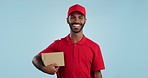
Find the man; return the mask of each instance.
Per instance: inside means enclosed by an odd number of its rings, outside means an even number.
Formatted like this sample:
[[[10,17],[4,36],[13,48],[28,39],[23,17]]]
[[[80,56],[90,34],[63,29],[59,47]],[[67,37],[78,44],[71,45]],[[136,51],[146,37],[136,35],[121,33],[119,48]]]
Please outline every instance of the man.
[[[70,30],[70,34],[65,37],[66,38],[61,38],[60,40],[56,40],[45,49],[35,56],[32,61],[35,67],[44,72],[45,73],[52,75],[56,73],[57,74],[57,78],[102,78],[101,71],[101,70],[105,69],[105,68],[101,52],[100,48],[98,44],[85,37],[83,33],[83,28],[85,24],[86,20],[86,11],[84,7],[78,4],[74,4],[76,5],[71,6],[68,11],[67,22],[69,24]],[[45,67],[41,59],[41,54],[43,53],[58,52],[64,52],[64,54],[65,66],[58,67],[58,65],[56,64],[51,64]]]

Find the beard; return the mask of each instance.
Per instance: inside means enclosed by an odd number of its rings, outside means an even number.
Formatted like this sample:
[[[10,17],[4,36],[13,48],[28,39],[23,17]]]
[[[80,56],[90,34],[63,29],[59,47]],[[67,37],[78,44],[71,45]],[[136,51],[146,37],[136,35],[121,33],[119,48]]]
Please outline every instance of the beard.
[[[84,24],[80,23],[70,23],[68,22],[69,25],[72,32],[77,33],[81,32],[85,24],[84,22]],[[78,25],[80,27],[75,27],[74,25]]]

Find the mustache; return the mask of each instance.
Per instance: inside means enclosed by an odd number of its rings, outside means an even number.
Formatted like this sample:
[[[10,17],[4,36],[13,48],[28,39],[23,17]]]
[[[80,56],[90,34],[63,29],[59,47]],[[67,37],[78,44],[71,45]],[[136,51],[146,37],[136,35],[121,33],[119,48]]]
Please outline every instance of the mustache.
[[[77,24],[82,25],[81,23],[71,23],[71,25]]]

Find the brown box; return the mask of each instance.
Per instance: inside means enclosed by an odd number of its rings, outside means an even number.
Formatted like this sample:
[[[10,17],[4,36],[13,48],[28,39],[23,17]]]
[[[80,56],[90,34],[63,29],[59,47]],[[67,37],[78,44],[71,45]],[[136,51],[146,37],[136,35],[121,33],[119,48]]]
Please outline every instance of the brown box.
[[[64,59],[64,53],[62,52],[52,52],[50,53],[42,53],[42,57],[41,55],[42,59],[42,60],[45,66],[47,66],[47,65],[55,63],[59,66],[65,66]]]

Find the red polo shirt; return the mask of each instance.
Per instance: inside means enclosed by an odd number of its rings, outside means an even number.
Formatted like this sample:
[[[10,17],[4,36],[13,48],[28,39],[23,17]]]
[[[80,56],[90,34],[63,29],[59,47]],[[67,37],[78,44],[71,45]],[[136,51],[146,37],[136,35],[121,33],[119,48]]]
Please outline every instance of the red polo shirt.
[[[83,37],[78,43],[73,43],[71,40],[69,35],[67,36],[66,37],[61,39],[62,40],[57,40],[55,41],[45,49],[38,54],[41,55],[41,53],[44,53],[57,51],[62,52],[60,51],[64,52],[65,66],[59,68],[59,69],[57,73],[57,78],[92,78],[92,71],[105,69],[105,68],[101,52],[99,45],[89,39],[84,36]]]

